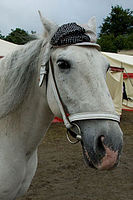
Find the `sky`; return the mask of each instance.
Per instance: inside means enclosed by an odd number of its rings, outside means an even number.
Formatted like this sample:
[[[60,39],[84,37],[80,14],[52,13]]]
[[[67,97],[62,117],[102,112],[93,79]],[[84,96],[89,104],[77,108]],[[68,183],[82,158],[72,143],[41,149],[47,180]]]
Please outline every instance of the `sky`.
[[[2,35],[6,35],[10,33],[12,28],[13,29],[20,28],[30,33],[32,31],[36,31],[38,35],[39,34],[43,33],[43,28],[38,14],[38,10],[40,10],[43,16],[60,25],[65,23],[72,22],[76,22],[80,24],[84,24],[88,22],[89,18],[93,17],[91,16],[96,16],[97,24],[97,33],[100,31],[99,26],[103,23],[103,19],[107,17],[111,11],[111,6],[114,6],[119,5],[123,7],[123,9],[127,9],[128,8],[133,11],[133,0],[19,0],[1,0],[0,3],[0,30]]]

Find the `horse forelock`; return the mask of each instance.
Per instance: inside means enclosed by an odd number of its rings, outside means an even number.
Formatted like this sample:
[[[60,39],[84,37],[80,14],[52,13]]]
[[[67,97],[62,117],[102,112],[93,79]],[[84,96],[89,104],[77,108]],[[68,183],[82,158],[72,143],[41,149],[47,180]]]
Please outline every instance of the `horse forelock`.
[[[44,40],[45,39],[38,39],[36,40],[31,42],[27,44],[22,47],[20,47],[15,51],[1,60],[0,65],[0,114],[0,118],[4,117],[5,116],[17,108],[21,103],[24,99],[26,95],[33,85],[32,83],[33,81],[33,77],[37,76],[39,57],[40,53],[42,44]]]

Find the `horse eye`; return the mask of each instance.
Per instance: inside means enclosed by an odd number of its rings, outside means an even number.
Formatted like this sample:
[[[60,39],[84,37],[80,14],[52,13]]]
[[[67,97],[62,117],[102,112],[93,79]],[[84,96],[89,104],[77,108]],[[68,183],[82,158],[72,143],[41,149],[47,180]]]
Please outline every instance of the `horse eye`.
[[[62,69],[70,69],[70,65],[68,61],[62,60],[58,60],[57,63],[59,68]]]

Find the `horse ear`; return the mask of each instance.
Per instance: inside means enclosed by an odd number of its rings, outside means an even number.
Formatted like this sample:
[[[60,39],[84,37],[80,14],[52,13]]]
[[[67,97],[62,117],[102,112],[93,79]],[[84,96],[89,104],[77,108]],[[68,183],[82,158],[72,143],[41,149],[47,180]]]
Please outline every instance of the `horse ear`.
[[[91,31],[92,30],[95,34],[96,32],[96,17],[94,16],[90,18],[88,22],[88,25]]]
[[[55,30],[59,27],[57,25],[47,19],[43,17],[40,11],[38,11],[38,12],[40,16],[41,21],[44,27],[45,32],[46,36],[48,34],[49,35],[53,33],[54,31],[55,33]]]

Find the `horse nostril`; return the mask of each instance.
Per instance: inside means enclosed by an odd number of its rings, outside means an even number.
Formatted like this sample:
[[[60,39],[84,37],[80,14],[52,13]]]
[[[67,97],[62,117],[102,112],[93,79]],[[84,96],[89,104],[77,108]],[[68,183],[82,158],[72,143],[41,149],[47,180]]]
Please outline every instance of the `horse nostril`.
[[[100,136],[100,138],[103,144],[103,142],[105,137],[103,136],[104,135]]]
[[[99,136],[97,140],[97,147],[100,151],[100,149],[104,150],[104,144],[103,146],[104,136]]]
[[[104,140],[104,136],[102,135],[103,136],[99,136],[97,140],[96,150],[98,155],[100,156],[98,156],[100,160],[105,154],[105,150],[103,142]]]

